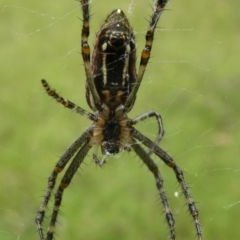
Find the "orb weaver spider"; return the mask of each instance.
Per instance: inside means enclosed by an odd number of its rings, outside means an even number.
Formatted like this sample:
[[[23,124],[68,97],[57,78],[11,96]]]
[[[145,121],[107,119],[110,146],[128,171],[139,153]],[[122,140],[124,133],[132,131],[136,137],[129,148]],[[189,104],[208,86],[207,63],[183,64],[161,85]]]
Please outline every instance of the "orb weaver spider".
[[[193,218],[198,239],[201,240],[202,236],[200,224],[198,216],[198,211],[187,187],[182,171],[170,156],[163,150],[158,145],[164,134],[162,119],[159,113],[152,111],[146,112],[134,119],[130,119],[127,115],[133,107],[150,56],[154,35],[155,28],[168,0],[160,0],[156,1],[145,38],[146,38],[145,46],[142,52],[138,73],[136,70],[136,46],[134,33],[125,14],[119,9],[112,11],[107,17],[97,34],[94,49],[92,55],[92,61],[90,61],[90,50],[88,42],[89,32],[89,0],[80,0],[83,18],[83,23],[81,37],[81,43],[82,55],[86,77],[86,100],[93,113],[88,112],[70,101],[63,98],[54,90],[49,85],[46,80],[42,80],[42,84],[48,94],[61,104],[92,121],[92,125],[80,135],[66,151],[56,164],[51,174],[48,179],[48,185],[42,203],[35,219],[40,239],[44,239],[50,240],[54,238],[55,226],[64,191],[70,183],[77,170],[91,148],[94,148],[93,158],[96,163],[100,165],[104,164],[107,157],[118,153],[120,150],[129,151],[133,150],[154,175],[166,218],[170,231],[170,239],[176,239],[174,227],[175,223],[163,185],[163,179],[156,164],[151,158],[151,154],[155,154],[158,157],[168,166],[172,168],[181,187],[184,196],[185,196],[189,211]],[[156,118],[158,125],[158,135],[156,140],[152,141],[134,128],[134,125],[141,121],[152,117]],[[58,187],[54,197],[54,204],[46,237],[45,239],[42,224],[49,200],[55,185],[58,174],[65,168],[69,161],[69,165]],[[99,145],[101,147],[103,158],[99,159],[96,149]],[[143,145],[149,149],[148,153],[141,145]]]

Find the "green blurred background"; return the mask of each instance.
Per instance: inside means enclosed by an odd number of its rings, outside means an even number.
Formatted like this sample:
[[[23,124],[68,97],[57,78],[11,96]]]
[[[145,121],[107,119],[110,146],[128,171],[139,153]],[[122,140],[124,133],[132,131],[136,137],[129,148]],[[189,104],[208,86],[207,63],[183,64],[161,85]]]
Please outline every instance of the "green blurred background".
[[[228,1],[203,1],[171,0],[158,25],[151,59],[134,108],[128,116],[132,118],[152,108],[162,114],[166,133],[161,145],[176,161],[184,171],[185,177],[199,209],[204,239],[218,240],[239,239],[240,193],[239,187],[240,179],[240,109],[239,105],[240,75],[240,2],[236,0]],[[78,2],[71,0],[46,1],[9,0],[0,2],[0,30],[1,42],[0,46],[1,84],[0,146],[1,152],[0,179],[0,240],[20,240],[38,239],[34,218],[42,200],[48,177],[59,157],[72,142],[90,125],[89,121],[65,109],[47,96],[41,86],[40,79],[45,78],[63,95],[89,111],[85,98],[85,77],[80,52],[81,13]],[[65,193],[57,230],[56,239],[168,239],[168,229],[152,175],[133,153],[124,153],[110,159],[102,169],[92,163],[91,152]],[[138,42],[138,57],[143,47],[148,18],[151,13],[151,1],[124,0],[120,1],[93,1],[91,7],[92,12],[90,45],[93,46],[95,34],[108,13],[116,8],[122,8],[129,18],[134,28]],[[158,159],[154,157],[165,180],[165,186],[176,223],[177,239],[184,240],[196,239],[194,225],[173,172]],[[147,137],[155,138],[158,126],[154,120],[149,120],[137,126]],[[43,226],[47,229],[48,219]]]

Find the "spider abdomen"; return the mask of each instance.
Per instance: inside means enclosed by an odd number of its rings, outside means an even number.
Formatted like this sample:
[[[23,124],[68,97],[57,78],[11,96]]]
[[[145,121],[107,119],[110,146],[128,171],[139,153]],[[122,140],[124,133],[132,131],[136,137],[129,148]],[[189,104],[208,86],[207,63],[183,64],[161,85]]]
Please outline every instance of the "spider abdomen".
[[[120,104],[124,104],[126,99],[129,94],[136,79],[136,70],[135,66],[136,60],[135,39],[133,31],[126,16],[121,9],[116,9],[110,13],[97,34],[92,56],[92,60],[91,69],[96,89],[102,102],[108,105],[113,110],[117,108]],[[86,95],[88,104],[93,109],[95,109],[95,105],[92,99],[88,84],[86,86],[87,90]]]

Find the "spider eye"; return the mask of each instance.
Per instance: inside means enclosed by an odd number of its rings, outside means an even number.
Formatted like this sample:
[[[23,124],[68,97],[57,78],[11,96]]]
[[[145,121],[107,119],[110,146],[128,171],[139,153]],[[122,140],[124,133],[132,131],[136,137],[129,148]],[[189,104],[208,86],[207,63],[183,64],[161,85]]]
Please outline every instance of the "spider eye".
[[[105,155],[109,156],[114,155],[118,153],[119,153],[119,146],[117,141],[105,141],[103,142],[102,143],[102,151],[103,155]]]

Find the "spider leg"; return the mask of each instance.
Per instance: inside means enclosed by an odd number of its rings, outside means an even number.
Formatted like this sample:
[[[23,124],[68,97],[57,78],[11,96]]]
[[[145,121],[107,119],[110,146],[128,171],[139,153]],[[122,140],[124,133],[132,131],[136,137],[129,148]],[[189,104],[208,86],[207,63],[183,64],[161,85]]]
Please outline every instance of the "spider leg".
[[[48,203],[52,193],[52,191],[55,185],[58,174],[62,171],[71,158],[75,153],[84,143],[88,139],[89,139],[91,128],[88,128],[65,152],[57,163],[54,169],[48,179],[48,186],[45,192],[43,200],[39,209],[36,217],[35,220],[37,227],[38,232],[41,240],[44,240],[44,236],[42,226],[42,222],[43,222]]]
[[[87,83],[91,92],[95,106],[96,106],[97,110],[101,110],[102,108],[102,106],[99,95],[98,94],[95,86],[93,77],[91,73],[90,62],[90,48],[88,43],[88,39],[90,31],[89,26],[89,18],[90,20],[89,11],[89,1],[87,0],[81,0],[82,13],[83,17],[83,23],[81,37],[82,59],[83,57],[84,66],[87,79]]]
[[[129,111],[134,103],[135,98],[138,90],[140,86],[144,73],[150,57],[152,45],[153,43],[155,29],[158,21],[162,13],[167,2],[167,0],[159,0],[156,2],[156,6],[151,19],[149,25],[145,38],[146,39],[145,46],[142,52],[141,57],[140,64],[137,76],[136,82],[135,82],[131,92],[126,100],[125,104],[125,108],[127,112]]]
[[[158,146],[156,145],[153,147],[153,143],[152,141],[142,134],[137,130],[133,128],[132,131],[132,135],[135,139],[139,140],[142,144],[149,148],[153,148],[153,151],[166,165],[172,168],[175,173],[177,180],[179,183],[181,187],[182,191],[184,195],[185,196],[189,211],[191,214],[194,220],[195,226],[197,233],[198,240],[202,240],[202,235],[200,223],[198,216],[198,211],[195,205],[195,203],[189,191],[186,183],[184,177],[182,170],[176,164],[172,158],[163,150]]]
[[[68,108],[81,115],[84,116],[93,121],[96,121],[97,119],[97,117],[93,114],[88,112],[82,108],[78,106],[72,102],[66,99],[65,99],[58,94],[55,90],[51,88],[49,84],[48,84],[46,80],[42,79],[41,81],[43,86],[45,89],[48,95],[52,97],[58,102],[62,104],[63,106]]]
[[[174,228],[175,222],[169,205],[166,194],[163,184],[163,179],[160,173],[156,164],[140,145],[135,142],[132,146],[131,144],[131,146],[136,153],[147,166],[148,168],[153,174],[155,178],[156,182],[157,190],[158,188],[160,196],[163,206],[164,206],[164,210],[166,215],[166,219],[170,229],[170,239],[173,240],[175,239],[175,232]]]
[[[98,159],[100,158],[95,154],[93,154],[93,160],[97,165],[102,166],[106,163],[107,155],[104,155],[102,159]]]
[[[134,119],[131,119],[130,121],[130,125],[134,125],[141,121],[143,121],[148,118],[155,117],[157,121],[158,125],[158,135],[155,141],[154,140],[154,144],[159,144],[160,140],[162,139],[164,135],[164,131],[162,119],[160,114],[154,111],[150,111],[145,113],[144,113]],[[151,154],[152,152],[152,150],[150,150],[148,154]]]
[[[55,225],[59,211],[59,210],[61,203],[64,190],[67,188],[76,172],[80,165],[83,161],[86,155],[90,149],[91,147],[89,144],[89,140],[87,140],[84,145],[80,148],[76,155],[67,169],[55,194],[54,201],[54,205],[52,213],[49,227],[47,232],[47,236],[46,239],[48,240],[52,240],[55,228]]]

